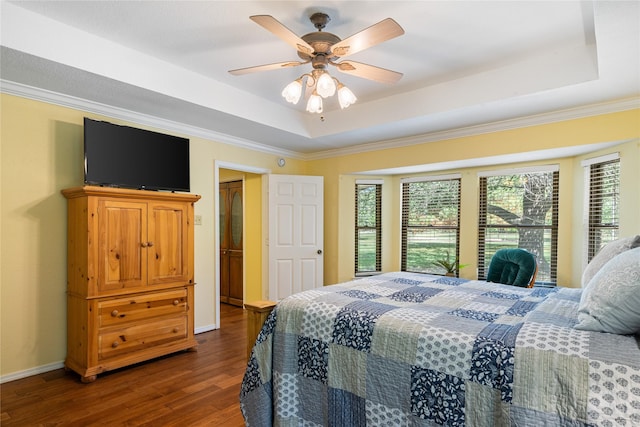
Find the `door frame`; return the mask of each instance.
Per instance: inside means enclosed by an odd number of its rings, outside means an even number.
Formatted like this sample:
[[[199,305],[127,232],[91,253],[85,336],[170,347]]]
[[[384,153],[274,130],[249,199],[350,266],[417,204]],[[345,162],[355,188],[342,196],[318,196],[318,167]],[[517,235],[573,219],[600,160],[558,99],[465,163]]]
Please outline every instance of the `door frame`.
[[[219,200],[218,193],[220,182],[219,169],[229,169],[234,171],[251,173],[261,175],[270,174],[273,170],[266,168],[261,168],[235,163],[217,160],[214,160],[214,204],[213,215],[214,219],[213,223],[214,227],[214,251],[215,281],[214,285],[215,289],[214,294],[215,323],[218,330],[220,327],[220,250],[219,237],[220,233],[219,224]],[[246,290],[246,265],[244,257],[243,260],[243,300],[246,300],[245,296]],[[244,214],[245,205],[244,200],[244,191],[243,194],[243,229],[246,229],[244,222],[246,217]],[[244,187],[244,177],[243,180],[243,189]]]

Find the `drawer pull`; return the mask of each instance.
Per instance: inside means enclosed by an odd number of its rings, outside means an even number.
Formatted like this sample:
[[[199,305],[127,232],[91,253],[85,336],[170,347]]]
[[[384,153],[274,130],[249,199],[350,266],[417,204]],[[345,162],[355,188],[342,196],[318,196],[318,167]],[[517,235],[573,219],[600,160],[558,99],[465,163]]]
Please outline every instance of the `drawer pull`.
[[[118,310],[114,310],[111,312],[111,316],[113,317],[117,317],[119,313],[119,311]]]
[[[174,300],[173,303],[174,306],[176,306],[181,302],[178,300]]]
[[[174,328],[173,331],[173,333],[178,333],[179,331],[179,329],[178,328]]]
[[[115,348],[119,346],[119,343],[116,341],[114,341],[111,346],[113,347],[111,348]]]

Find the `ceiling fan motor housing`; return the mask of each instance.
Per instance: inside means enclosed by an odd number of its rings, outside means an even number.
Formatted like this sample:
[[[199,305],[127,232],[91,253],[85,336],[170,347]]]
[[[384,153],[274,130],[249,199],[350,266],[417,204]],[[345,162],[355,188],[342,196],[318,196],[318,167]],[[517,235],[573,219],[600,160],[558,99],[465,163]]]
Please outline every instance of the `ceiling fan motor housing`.
[[[318,31],[321,31],[325,27],[327,23],[331,21],[330,17],[326,14],[321,12],[317,12],[313,14],[309,18],[312,23],[313,23],[314,27],[318,29]]]
[[[331,47],[342,40],[339,37],[331,33],[322,31],[322,30],[330,20],[329,16],[320,12],[318,12],[311,15],[310,20],[318,30],[317,32],[309,33],[300,37],[314,49],[313,55],[309,55],[298,50],[298,56],[306,61],[312,60],[317,55],[322,55],[329,59],[333,59],[337,57],[331,57]]]

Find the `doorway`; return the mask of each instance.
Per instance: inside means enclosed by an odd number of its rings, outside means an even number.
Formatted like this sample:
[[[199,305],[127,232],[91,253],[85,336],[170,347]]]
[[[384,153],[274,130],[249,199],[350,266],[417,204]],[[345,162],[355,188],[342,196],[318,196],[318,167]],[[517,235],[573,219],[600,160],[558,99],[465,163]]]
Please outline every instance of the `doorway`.
[[[213,221],[214,229],[213,238],[214,250],[213,254],[214,286],[214,317],[216,329],[221,327],[221,312],[227,312],[226,308],[236,308],[228,304],[221,304],[220,292],[221,282],[220,217],[220,198],[215,194],[220,188],[220,184],[235,181],[242,181],[242,215],[243,219],[242,230],[242,241],[243,253],[241,265],[242,271],[242,301],[264,299],[256,290],[256,286],[265,281],[262,263],[263,225],[262,201],[264,189],[262,184],[263,176],[270,173],[270,169],[257,168],[246,165],[215,160],[214,165],[214,192],[212,196],[214,203]],[[226,309],[221,311],[221,305]]]
[[[243,220],[244,216],[243,197],[243,180],[219,183],[219,223],[220,231],[219,235],[220,255],[220,302],[242,307],[243,303]]]

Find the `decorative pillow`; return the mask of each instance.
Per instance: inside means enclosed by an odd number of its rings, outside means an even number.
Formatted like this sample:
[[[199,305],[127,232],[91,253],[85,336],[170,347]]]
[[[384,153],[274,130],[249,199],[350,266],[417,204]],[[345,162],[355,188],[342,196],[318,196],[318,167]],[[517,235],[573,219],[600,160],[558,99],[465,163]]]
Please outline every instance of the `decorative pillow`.
[[[607,244],[594,256],[585,269],[582,276],[581,286],[584,288],[587,287],[590,281],[599,270],[610,260],[617,255],[623,252],[640,246],[640,235],[623,238],[618,239]]]
[[[619,334],[632,334],[640,332],[640,247],[620,253],[610,260],[596,273],[587,288],[583,290],[578,311],[578,323],[575,327],[576,329]]]

